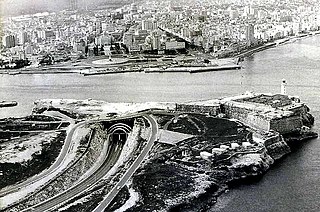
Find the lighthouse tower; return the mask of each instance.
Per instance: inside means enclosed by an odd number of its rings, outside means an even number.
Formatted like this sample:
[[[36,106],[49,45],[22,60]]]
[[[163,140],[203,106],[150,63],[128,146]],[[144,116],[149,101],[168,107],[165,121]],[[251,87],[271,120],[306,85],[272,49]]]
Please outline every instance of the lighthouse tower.
[[[283,95],[287,95],[286,87],[287,83],[285,79],[282,79],[281,88],[281,94]]]

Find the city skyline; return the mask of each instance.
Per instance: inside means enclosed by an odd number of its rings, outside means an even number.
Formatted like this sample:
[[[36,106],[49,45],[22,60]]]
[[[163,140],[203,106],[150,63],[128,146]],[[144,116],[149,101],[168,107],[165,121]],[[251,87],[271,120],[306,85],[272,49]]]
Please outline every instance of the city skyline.
[[[319,106],[320,50],[320,6],[316,0],[98,0],[88,2],[84,0],[0,0],[0,170],[0,211],[63,211],[67,212],[136,211],[217,211],[221,212],[256,211],[309,211],[320,207],[318,199],[320,180],[319,152],[320,144],[318,137],[320,115]],[[241,182],[247,182],[239,189],[232,189]],[[290,157],[282,158],[291,153]]]

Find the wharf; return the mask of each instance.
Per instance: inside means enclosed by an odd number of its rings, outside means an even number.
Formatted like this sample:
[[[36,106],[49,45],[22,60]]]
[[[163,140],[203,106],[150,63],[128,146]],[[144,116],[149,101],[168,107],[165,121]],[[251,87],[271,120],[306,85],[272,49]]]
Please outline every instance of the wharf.
[[[239,57],[244,57],[249,55],[253,55],[251,54],[262,51],[273,47],[277,45],[277,43],[267,43],[269,44],[265,44],[261,46],[248,50],[236,56]]]
[[[234,64],[235,65],[212,66],[200,66],[202,67],[193,66],[187,67],[189,66],[182,67],[178,67],[160,68],[148,68],[144,69],[144,72],[147,73],[165,73],[163,72],[170,73],[182,72],[195,73],[206,72],[217,71],[232,70],[241,69],[241,66],[239,65]]]
[[[142,71],[139,69],[134,68],[130,69],[119,69],[109,70],[103,69],[93,70],[86,72],[81,72],[84,76],[99,75],[113,74],[124,73],[138,72]]]

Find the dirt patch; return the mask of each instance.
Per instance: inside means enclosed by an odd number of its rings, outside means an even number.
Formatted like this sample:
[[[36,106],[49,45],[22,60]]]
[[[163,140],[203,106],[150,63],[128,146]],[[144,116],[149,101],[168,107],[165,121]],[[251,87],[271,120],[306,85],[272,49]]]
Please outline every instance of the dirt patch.
[[[143,169],[143,173],[135,175],[133,179],[133,188],[139,191],[142,198],[137,205],[126,211],[156,211],[161,209],[170,207],[167,201],[181,195],[185,195],[193,191],[194,180],[192,177],[195,173],[191,172],[176,165],[171,164],[157,163],[150,163]]]
[[[27,161],[23,163],[0,163],[0,172],[2,172],[2,175],[0,179],[0,188],[20,182],[26,179],[39,173],[50,166],[55,160],[58,156],[62,147],[63,143],[66,137],[66,132],[60,132],[57,136],[50,141],[47,141],[43,144],[41,154],[32,154],[32,160]]]
[[[127,187],[125,185],[125,188],[124,186],[113,200],[105,211],[105,212],[110,211],[114,211],[118,209],[123,205],[124,205],[127,200],[129,199],[130,195]]]

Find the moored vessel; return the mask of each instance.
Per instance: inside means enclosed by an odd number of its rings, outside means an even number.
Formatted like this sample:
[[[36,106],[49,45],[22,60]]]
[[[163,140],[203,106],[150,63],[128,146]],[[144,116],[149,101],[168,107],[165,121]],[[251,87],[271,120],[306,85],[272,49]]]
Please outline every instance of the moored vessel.
[[[0,101],[0,107],[13,107],[18,105],[19,104],[15,101]]]

